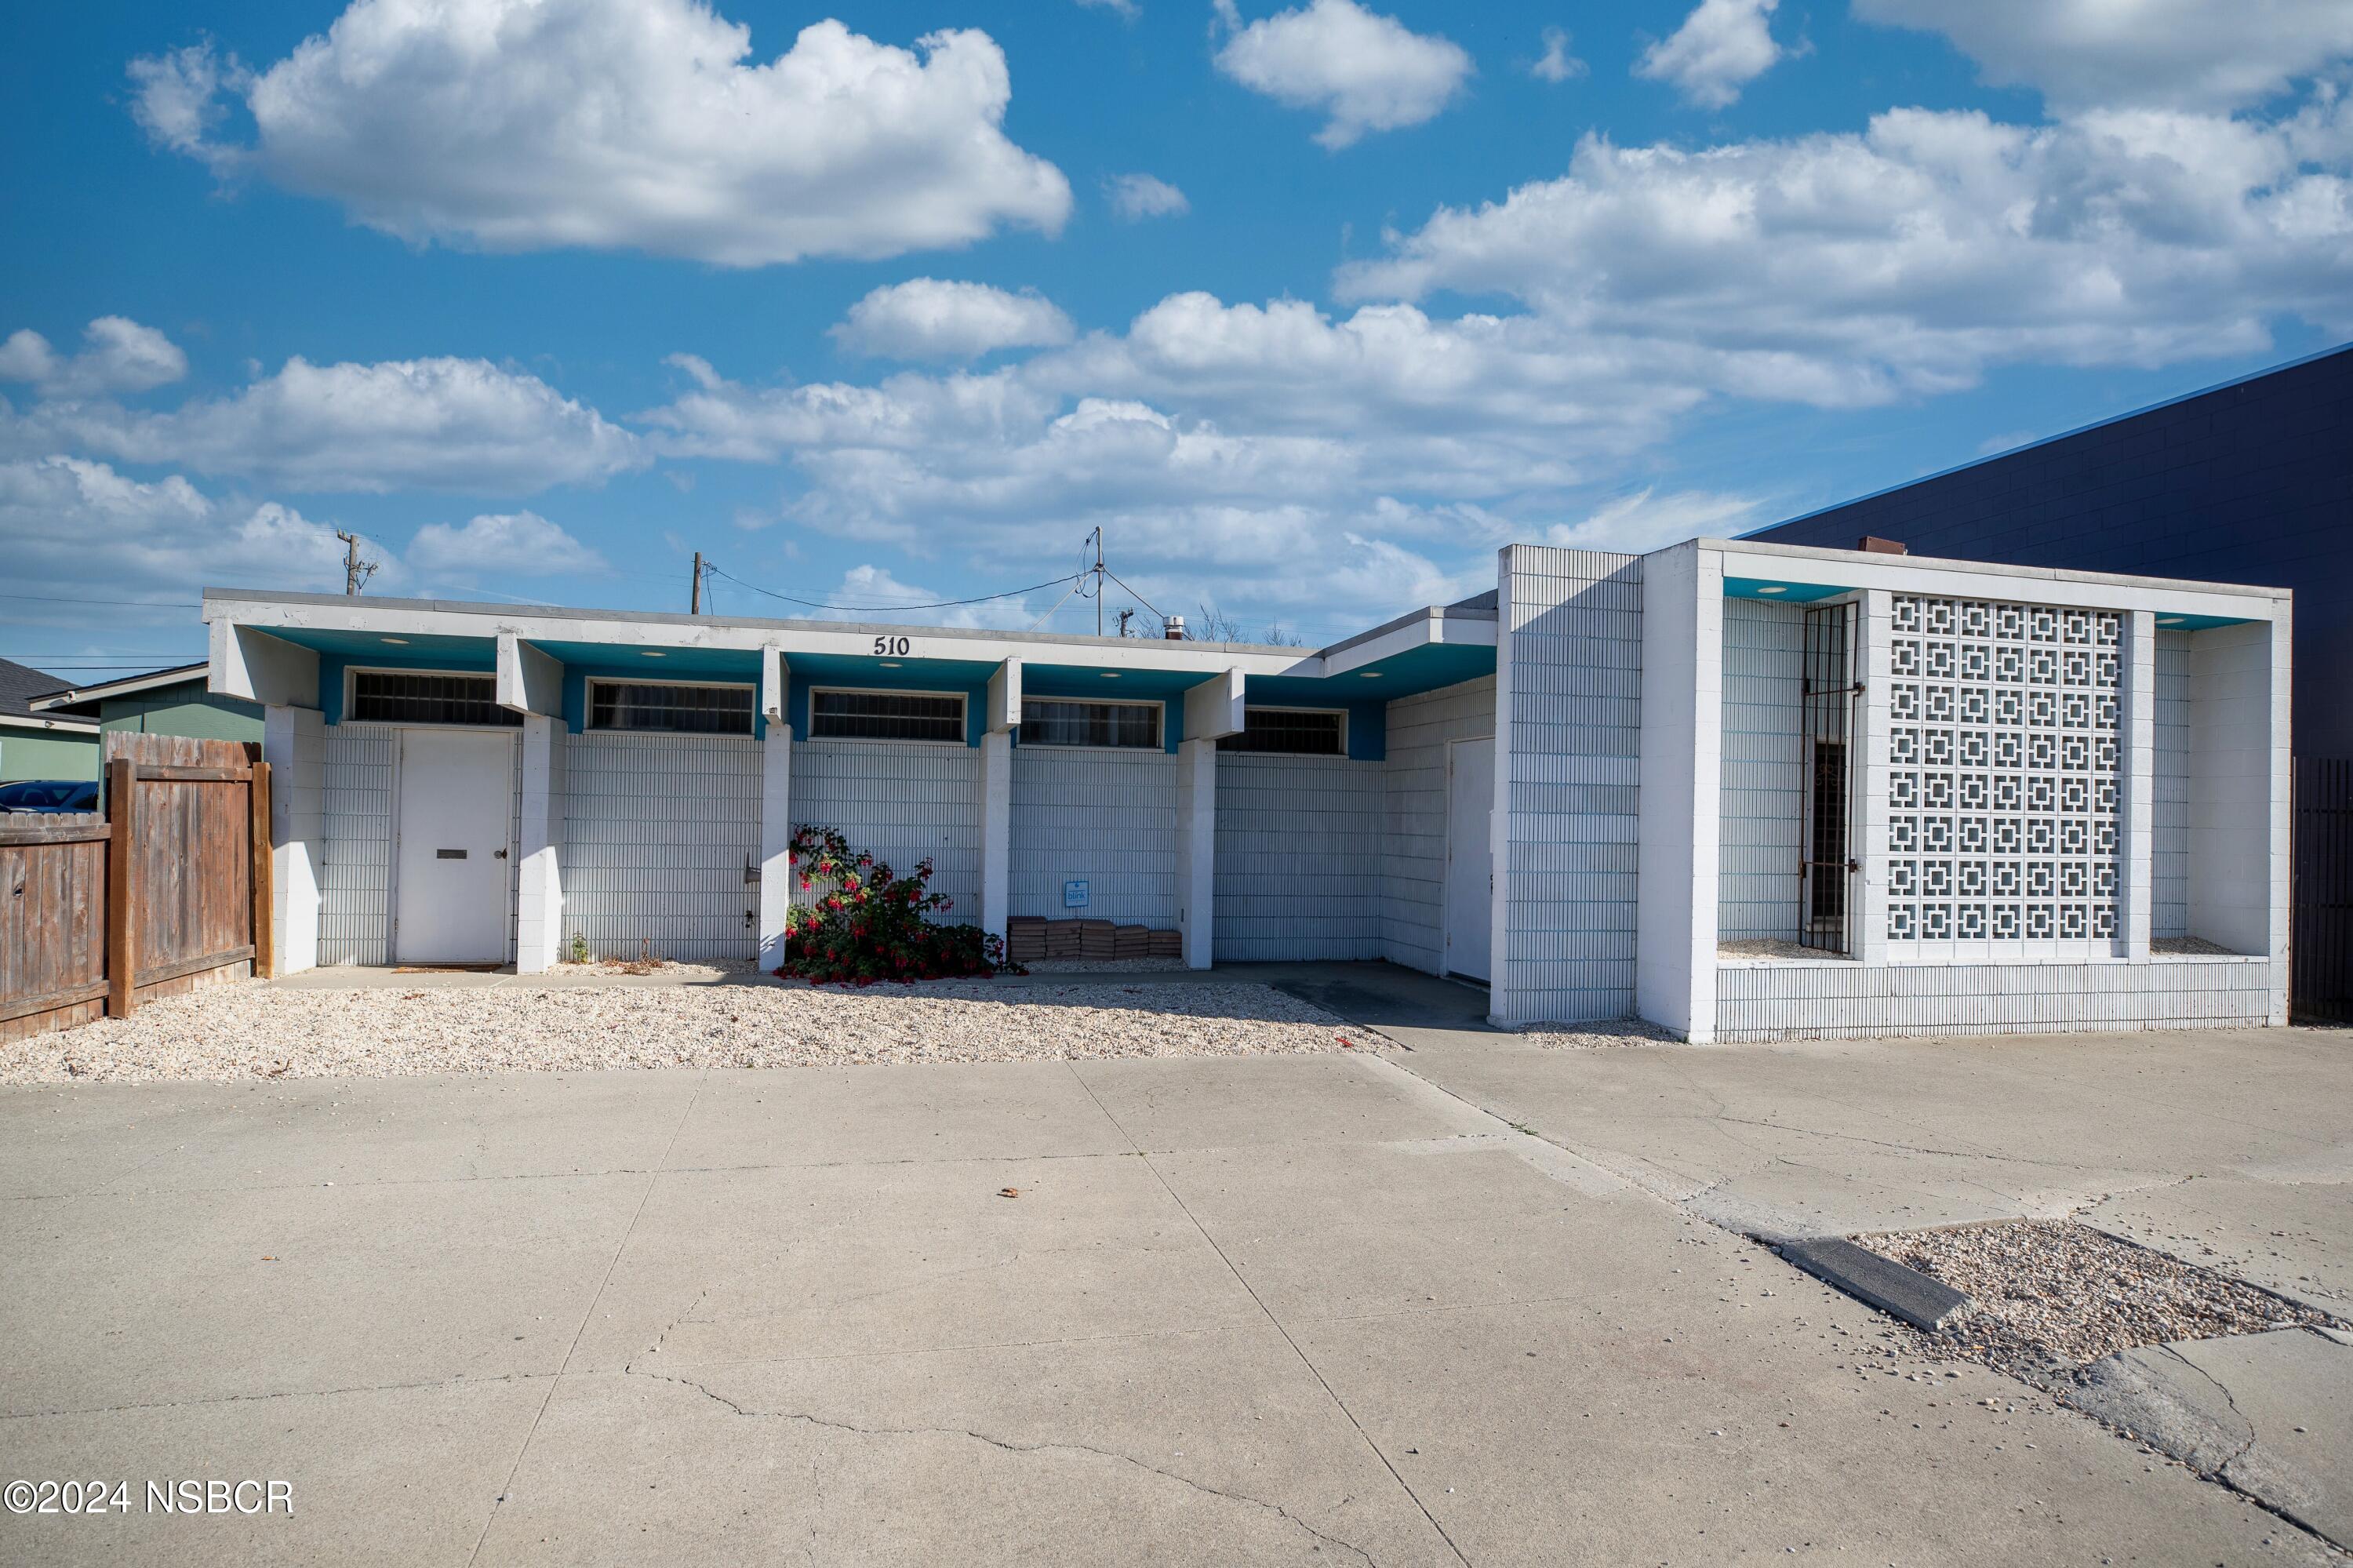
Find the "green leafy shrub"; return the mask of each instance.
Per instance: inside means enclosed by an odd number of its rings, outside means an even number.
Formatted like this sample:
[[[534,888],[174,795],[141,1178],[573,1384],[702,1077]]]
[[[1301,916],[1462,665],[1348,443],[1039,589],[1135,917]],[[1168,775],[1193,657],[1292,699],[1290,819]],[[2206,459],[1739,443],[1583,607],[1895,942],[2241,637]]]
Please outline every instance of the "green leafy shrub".
[[[854,984],[988,976],[1001,969],[1026,972],[1005,959],[1001,938],[973,925],[936,923],[925,916],[952,909],[952,900],[928,889],[934,865],[927,857],[903,877],[869,853],[852,852],[844,835],[831,828],[805,824],[795,829],[788,856],[801,889],[818,895],[811,905],[795,906],[787,912],[786,956],[776,973],[821,983]]]

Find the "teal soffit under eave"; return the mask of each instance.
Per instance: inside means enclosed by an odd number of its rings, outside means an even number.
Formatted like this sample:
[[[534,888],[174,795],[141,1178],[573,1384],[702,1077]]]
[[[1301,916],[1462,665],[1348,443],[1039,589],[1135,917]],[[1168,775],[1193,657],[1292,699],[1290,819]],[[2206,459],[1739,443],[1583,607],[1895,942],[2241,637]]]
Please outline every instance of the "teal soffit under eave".
[[[1725,596],[1772,602],[1813,602],[1854,591],[1852,588],[1784,580],[1740,577],[1725,578]],[[2156,615],[2158,630],[2192,631],[2244,624],[2253,619],[2189,614],[2172,614],[2160,610]]]
[[[1798,603],[1816,601],[1855,591],[1853,587],[1808,583],[1784,579],[1770,579],[1727,577],[1725,580],[1725,597]]]

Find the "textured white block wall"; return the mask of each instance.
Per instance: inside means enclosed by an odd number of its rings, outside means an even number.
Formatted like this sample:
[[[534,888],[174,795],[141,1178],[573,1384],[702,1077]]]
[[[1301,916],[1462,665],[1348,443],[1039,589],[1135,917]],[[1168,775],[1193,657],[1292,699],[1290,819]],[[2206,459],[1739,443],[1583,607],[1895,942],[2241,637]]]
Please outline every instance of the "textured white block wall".
[[[1493,1015],[1506,1022],[1628,1017],[1635,1006],[1642,609],[1641,559],[1616,554],[1514,546],[1506,553],[1499,705],[1509,732],[1498,748],[1499,793],[1509,804],[1497,869],[1506,900]]]
[[[966,746],[913,742],[805,740],[793,745],[789,799],[794,823],[828,825],[843,832],[854,850],[873,853],[902,874],[925,856],[935,863],[931,888],[951,899],[953,907],[934,916],[949,924],[981,922],[981,751]]]
[[[1178,917],[1176,820],[1177,758],[1169,753],[1017,745],[1012,750],[1008,914],[1057,919],[1079,916],[1175,929]],[[1064,909],[1063,883],[1088,880],[1092,903],[1083,910]]]
[[[598,957],[634,958],[643,949],[667,959],[701,960],[752,958],[757,946],[756,929],[746,915],[756,911],[758,887],[745,882],[745,865],[758,855],[762,769],[759,747],[750,737],[590,732],[568,737],[565,768],[565,806],[564,944],[567,953],[576,932]]]
[[[1385,764],[1344,758],[1226,752],[1217,756],[1214,955],[1217,962],[1374,959],[1382,953],[1382,852]]]
[[[2191,766],[2189,632],[2159,630],[2155,634],[2156,704],[2154,747],[2151,936],[2154,939],[2189,936],[2189,836]]]
[[[395,729],[387,726],[347,722],[323,729],[324,797],[319,963],[379,965],[387,962],[389,914]]]
[[[2046,963],[1907,965],[1876,969],[1852,964],[1724,964],[1718,974],[1717,1042],[1751,1043],[1790,1039],[2115,1031],[2139,1028],[2247,1027],[2263,1023],[2277,967],[2266,960],[2167,959],[2142,965],[2117,960]]]
[[[1799,934],[1801,841],[1807,786],[1803,692],[1803,607],[1734,598],[1724,601],[1722,737],[1718,918],[1719,938],[1796,940]]]
[[[1383,782],[1379,954],[1393,962],[1433,973],[1442,972],[1444,950],[1442,916],[1446,852],[1446,770],[1449,742],[1495,734],[1495,678],[1484,677],[1388,704],[1386,716],[1386,761],[1381,765]]]

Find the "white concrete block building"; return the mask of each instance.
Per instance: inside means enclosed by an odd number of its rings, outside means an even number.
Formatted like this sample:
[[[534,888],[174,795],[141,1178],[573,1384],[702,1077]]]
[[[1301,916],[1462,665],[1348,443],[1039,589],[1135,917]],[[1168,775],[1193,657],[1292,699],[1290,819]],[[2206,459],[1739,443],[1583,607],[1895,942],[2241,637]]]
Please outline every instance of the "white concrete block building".
[[[1704,539],[1641,557],[1518,546],[1501,551],[1494,594],[1422,610],[1321,650],[208,589],[211,689],[266,705],[280,964],[495,961],[543,969],[580,943],[599,955],[777,960],[795,885],[784,854],[794,824],[818,821],[902,866],[929,855],[959,918],[1002,932],[1008,916],[1082,916],[1179,929],[1188,963],[1377,959],[1488,984],[1499,1023],[1647,1017],[1697,1042],[2283,1022],[2286,1012],[2289,597],[2284,591]]]

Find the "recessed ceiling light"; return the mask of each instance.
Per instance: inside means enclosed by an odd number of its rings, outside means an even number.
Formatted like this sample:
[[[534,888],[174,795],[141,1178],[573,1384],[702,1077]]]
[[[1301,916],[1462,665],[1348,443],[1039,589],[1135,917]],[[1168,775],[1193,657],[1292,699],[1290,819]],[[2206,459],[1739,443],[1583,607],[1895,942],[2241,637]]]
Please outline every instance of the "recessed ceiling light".
[[[1360,672],[1360,678],[1372,679],[1381,678],[1384,673],[1376,671]]]
[[[404,638],[385,636],[380,640],[385,644],[402,646],[408,645],[408,640]]]
[[[1121,678],[1121,673],[1105,671],[1099,673],[1102,678],[1113,679]]]
[[[881,667],[886,669],[897,669],[902,667],[902,662],[893,661],[881,661]]]
[[[649,658],[665,658],[667,653],[661,651],[645,650],[641,651],[642,656]]]
[[[1761,595],[1778,595],[1787,592],[1786,587],[1778,585],[1761,586],[1757,591]]]
[[[2160,618],[2158,623],[2161,626],[2177,626],[2182,624],[2185,618],[2177,616],[2173,617]]]

